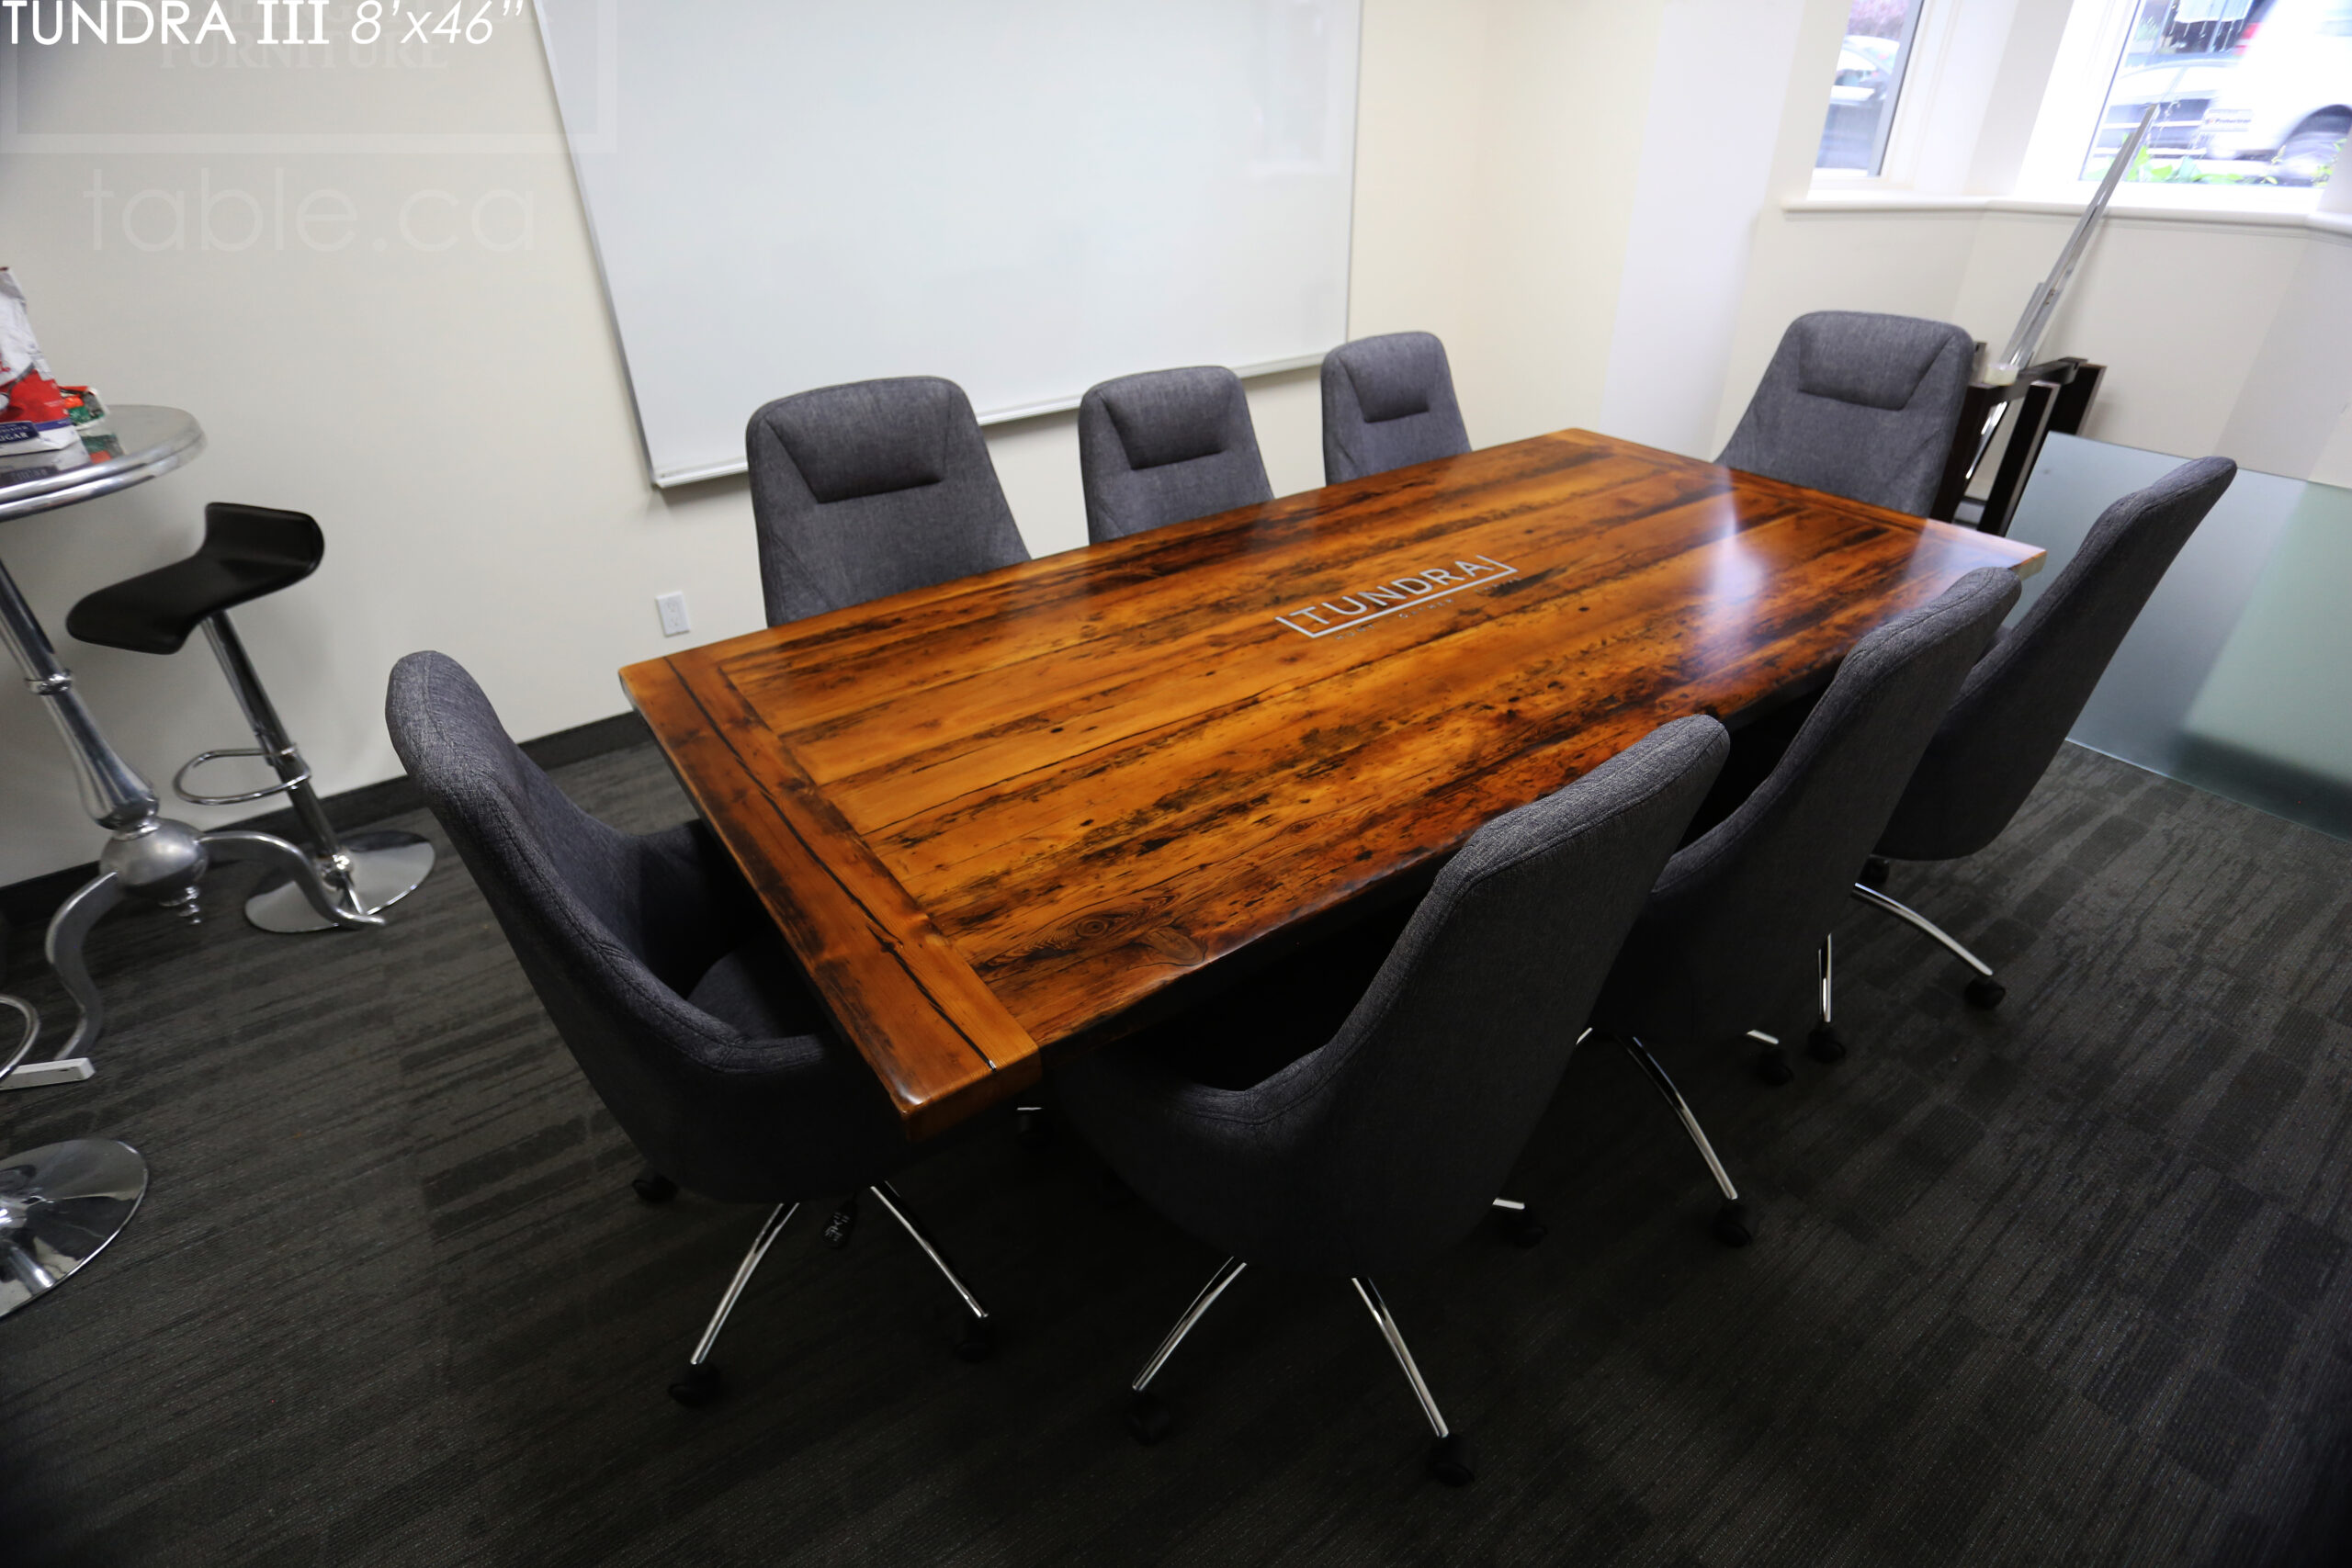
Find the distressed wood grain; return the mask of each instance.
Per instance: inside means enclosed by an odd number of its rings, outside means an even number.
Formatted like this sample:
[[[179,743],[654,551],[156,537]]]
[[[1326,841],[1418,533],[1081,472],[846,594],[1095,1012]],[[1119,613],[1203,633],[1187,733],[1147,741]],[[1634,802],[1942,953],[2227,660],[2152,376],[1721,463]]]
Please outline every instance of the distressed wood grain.
[[[622,680],[668,756],[918,1136],[939,1129],[1035,1081],[1040,1048],[1089,1032],[1180,978],[1432,863],[1492,817],[1561,787],[1669,719],[1706,712],[1733,722],[1822,683],[1861,635],[1978,567],[2037,570],[2039,550],[1584,432],[1569,431],[1378,475],[812,618],[628,668]]]

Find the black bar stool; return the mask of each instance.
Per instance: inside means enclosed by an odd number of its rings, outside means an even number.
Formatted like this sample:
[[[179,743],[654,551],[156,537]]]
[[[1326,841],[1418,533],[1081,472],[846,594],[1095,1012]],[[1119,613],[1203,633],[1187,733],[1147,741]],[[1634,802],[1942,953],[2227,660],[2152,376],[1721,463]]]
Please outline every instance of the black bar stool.
[[[257,748],[203,751],[182,767],[173,782],[176,794],[190,803],[219,806],[246,804],[281,794],[288,796],[309,840],[308,847],[339,902],[357,913],[374,914],[412,892],[431,871],[435,852],[428,840],[404,831],[373,830],[339,839],[311,788],[310,771],[275,711],[227,613],[232,608],[289,586],[312,574],[323,556],[324,537],[314,519],[301,513],[215,502],[205,508],[206,538],[195,556],[98,591],[80,600],[66,618],[67,631],[81,641],[149,654],[173,655],[200,625],[259,743]],[[273,877],[244,907],[250,923],[275,933],[331,930],[290,880]],[[208,762],[232,757],[261,757],[272,765],[278,782],[259,789],[226,795],[197,794],[188,787],[189,774]]]

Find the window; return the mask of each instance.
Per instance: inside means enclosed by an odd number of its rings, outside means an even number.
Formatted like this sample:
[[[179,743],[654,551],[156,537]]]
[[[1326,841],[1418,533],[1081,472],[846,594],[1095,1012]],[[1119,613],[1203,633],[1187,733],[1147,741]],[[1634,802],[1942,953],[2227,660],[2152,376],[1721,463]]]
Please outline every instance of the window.
[[[1874,176],[1881,173],[1895,103],[1905,77],[1922,0],[1851,0],[1846,30],[1830,91],[1830,103],[1816,162],[1817,169],[1854,171]]]
[[[2154,109],[2149,135],[2125,177],[2132,181],[2310,187],[2326,183],[2352,125],[2352,0],[2132,0],[2132,12],[2097,126],[2079,171],[2081,179],[2100,178],[2144,113]]]

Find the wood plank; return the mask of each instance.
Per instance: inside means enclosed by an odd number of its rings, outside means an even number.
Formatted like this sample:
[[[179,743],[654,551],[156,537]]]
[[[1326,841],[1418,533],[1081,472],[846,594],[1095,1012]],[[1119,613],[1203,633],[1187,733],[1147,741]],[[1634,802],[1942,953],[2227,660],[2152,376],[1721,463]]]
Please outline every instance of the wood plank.
[[[788,752],[724,686],[695,686],[673,660],[656,660],[623,670],[623,686],[657,737],[706,820],[727,824],[726,840],[837,1021],[866,1057],[914,1137],[927,1136],[1036,1080],[1040,1071],[1035,1043],[797,769]]]
[[[1039,1046],[1087,1036],[1183,976],[1430,866],[1487,819],[1570,782],[1662,723],[1696,712],[1733,718],[1822,682],[1861,635],[1981,565],[2030,572],[2041,558],[2029,547],[1582,432],[1565,432],[1305,493],[753,634],[623,671],[639,708],[912,1125],[941,1126],[1035,1078]]]

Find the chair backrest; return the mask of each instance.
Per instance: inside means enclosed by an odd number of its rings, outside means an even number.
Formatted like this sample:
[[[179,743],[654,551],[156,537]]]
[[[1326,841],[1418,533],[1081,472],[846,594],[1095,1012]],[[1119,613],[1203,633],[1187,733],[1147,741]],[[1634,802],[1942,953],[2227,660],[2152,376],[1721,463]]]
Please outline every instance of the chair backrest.
[[[385,716],[397,751],[476,881],[560,1034],[617,1122],[660,1170],[708,1197],[756,1201],[835,1185],[834,1165],[890,1112],[879,1091],[869,1089],[870,1108],[829,1093],[832,1055],[815,1033],[755,1038],[685,1000],[685,993],[766,919],[741,884],[713,871],[724,852],[688,828],[638,838],[613,829],[579,808],[510,739],[486,696],[465,671],[444,654],[422,651],[401,660],[391,673]]]
[[[1674,855],[1663,872],[1595,1010],[1595,1023],[1614,1032],[1703,1044],[1775,1024],[1784,1008],[1815,978],[1815,951],[1831,926],[1938,723],[2020,591],[2009,572],[1989,568],[1969,572],[1938,599],[1877,627],[1854,648],[1771,773],[1729,817]]]
[[[1998,836],[2041,777],[2122,640],[2180,549],[2234,479],[2234,462],[2209,457],[2183,465],[2145,489],[2125,495],[2105,510],[2067,567],[1972,671],[1935,735],[1880,840],[1879,853],[1900,859],[1946,859],[1973,853]]]
[[[1697,716],[1670,724],[1571,785],[1483,826],[1442,870],[1347,1019],[1329,1042],[1250,1089],[1231,1093],[1223,1114],[1261,1159],[1206,1161],[1176,1218],[1247,1258],[1280,1267],[1354,1276],[1419,1265],[1457,1241],[1485,1214],[1555,1089],[1600,984],[1646,892],[1728,752],[1728,737],[1714,720]]]
[[[769,402],[751,417],[745,438],[768,623],[774,626],[1029,559],[968,400],[959,386],[940,378],[921,377],[874,380],[815,389]]]
[[[1321,374],[1325,475],[1327,485],[1471,450],[1442,341],[1430,333],[1405,332],[1355,340],[1332,350],[1324,359]]]
[[[1090,541],[1099,544],[1157,527],[1272,499],[1272,491],[1257,442],[1244,389],[1237,374],[1222,367],[1199,367],[1132,375],[1098,384],[1083,394],[1079,413],[1080,458]]]
[[[1717,461],[1724,465],[1913,514],[1923,514],[1931,504],[1949,456],[1973,367],[1973,341],[1958,326],[1901,316],[1826,310],[1799,317],[1787,330],[1744,416]]]

